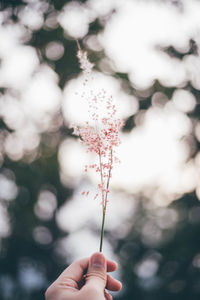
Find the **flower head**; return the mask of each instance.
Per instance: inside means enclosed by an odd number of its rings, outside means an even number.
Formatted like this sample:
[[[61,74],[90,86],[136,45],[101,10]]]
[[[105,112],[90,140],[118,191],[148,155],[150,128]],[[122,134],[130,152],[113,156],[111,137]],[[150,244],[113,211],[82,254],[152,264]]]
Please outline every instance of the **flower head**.
[[[80,68],[83,70],[84,74],[88,75],[91,74],[91,71],[94,65],[89,61],[87,56],[87,52],[85,52],[80,49],[81,50],[78,50],[77,56],[79,60],[80,64]]]
[[[98,184],[98,188],[102,197],[102,204],[104,209],[106,209],[107,203],[107,196],[109,192],[109,187],[110,179],[112,175],[113,163],[119,161],[115,154],[115,148],[121,143],[119,133],[123,125],[123,121],[117,118],[116,115],[117,110],[112,96],[108,95],[105,89],[101,88],[98,92],[91,90],[88,97],[83,93],[82,97],[87,101],[89,116],[90,114],[90,120],[85,122],[85,125],[79,128],[75,125],[73,126],[75,134],[79,136],[82,144],[86,146],[87,151],[94,153],[99,157],[99,164],[93,164],[85,167],[85,171],[87,172],[89,168],[93,169],[98,173],[100,173],[100,183]],[[79,44],[77,42],[79,49],[77,56],[79,60],[80,66],[86,76],[87,74],[87,80],[85,80],[85,85],[90,80],[94,80],[92,76],[91,77],[93,64],[87,59],[87,53],[82,51]],[[94,196],[96,198],[99,193]],[[104,108],[102,113],[102,107]],[[92,126],[90,121],[92,121]]]

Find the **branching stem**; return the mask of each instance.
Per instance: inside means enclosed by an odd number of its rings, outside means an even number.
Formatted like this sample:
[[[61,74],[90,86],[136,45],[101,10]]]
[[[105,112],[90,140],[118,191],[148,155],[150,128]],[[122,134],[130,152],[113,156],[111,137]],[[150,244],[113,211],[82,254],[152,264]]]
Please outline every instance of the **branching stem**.
[[[103,174],[102,167],[101,154],[99,150],[99,154],[100,170],[101,178],[102,196],[102,225],[101,229],[100,246],[99,251],[102,252],[103,245],[104,233],[105,218],[106,214],[107,202],[107,198],[109,186],[111,175],[112,166],[113,160],[112,149],[111,147],[110,154],[110,166],[107,181],[106,188],[106,192],[105,197],[104,199],[103,182]]]

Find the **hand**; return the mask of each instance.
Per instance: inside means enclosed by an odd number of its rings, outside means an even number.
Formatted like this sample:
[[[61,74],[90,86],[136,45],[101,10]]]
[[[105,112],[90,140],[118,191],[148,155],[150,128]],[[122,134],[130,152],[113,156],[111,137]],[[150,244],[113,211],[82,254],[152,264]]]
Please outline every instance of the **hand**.
[[[111,291],[116,291],[120,290],[122,286],[120,282],[114,279],[114,278],[107,274],[107,272],[111,272],[117,270],[117,265],[114,261],[106,260],[103,254],[99,253],[99,252],[94,254],[89,258],[82,259],[71,264],[57,279],[47,290],[45,294],[46,300],[112,300],[112,296],[105,290],[105,288]]]

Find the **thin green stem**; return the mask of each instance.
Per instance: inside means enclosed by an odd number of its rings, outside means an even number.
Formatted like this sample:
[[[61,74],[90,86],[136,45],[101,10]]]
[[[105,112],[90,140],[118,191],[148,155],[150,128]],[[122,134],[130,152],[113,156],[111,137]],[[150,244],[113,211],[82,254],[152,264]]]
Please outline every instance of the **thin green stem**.
[[[104,233],[105,218],[106,214],[107,202],[107,197],[108,193],[106,190],[106,195],[104,200],[104,195],[102,190],[102,192],[102,224],[101,231],[100,246],[99,251],[102,252],[103,245]],[[106,188],[108,191],[111,176],[112,164],[113,160],[111,159],[113,158],[112,153],[112,149],[111,147],[110,158],[110,167],[107,182]],[[101,177],[102,187],[103,185],[103,173],[102,171],[101,156],[99,152],[100,165]]]
[[[99,162],[100,168],[101,182],[101,186],[102,202],[102,226],[101,231],[100,246],[99,251],[102,252],[103,243],[104,233],[105,216],[106,211],[105,210],[105,204],[103,188],[103,172],[102,167],[101,152],[99,148]]]
[[[99,251],[102,252],[103,245],[104,233],[104,228],[105,220],[106,212],[103,206],[103,210],[102,225],[101,231],[100,246]]]
[[[80,52],[81,50],[81,48],[78,40],[76,39],[77,46],[79,50]]]
[[[102,201],[102,205],[104,208],[104,199],[103,186],[104,182],[103,181],[103,172],[102,167],[101,152],[99,148],[99,162],[100,168],[101,182],[101,187]]]
[[[110,182],[111,174],[112,167],[113,161],[113,152],[111,147],[110,154],[110,167],[108,176],[106,189],[107,189],[108,191]],[[107,197],[108,193],[106,191],[105,204],[105,209],[106,211],[107,201]]]

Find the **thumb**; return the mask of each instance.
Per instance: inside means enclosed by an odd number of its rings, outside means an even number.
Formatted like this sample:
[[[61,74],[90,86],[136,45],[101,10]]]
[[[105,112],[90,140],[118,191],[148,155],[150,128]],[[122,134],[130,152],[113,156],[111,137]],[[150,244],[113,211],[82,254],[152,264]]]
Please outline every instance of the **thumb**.
[[[89,260],[89,264],[87,273],[86,278],[86,286],[91,286],[100,292],[101,290],[103,293],[106,285],[107,277],[106,268],[107,270],[107,263],[105,258],[102,253],[98,252],[94,254],[93,254]]]

